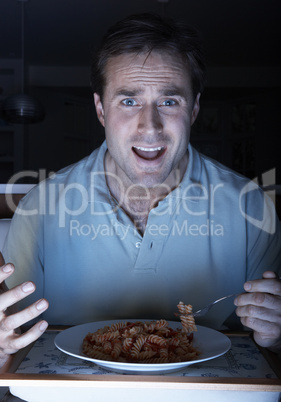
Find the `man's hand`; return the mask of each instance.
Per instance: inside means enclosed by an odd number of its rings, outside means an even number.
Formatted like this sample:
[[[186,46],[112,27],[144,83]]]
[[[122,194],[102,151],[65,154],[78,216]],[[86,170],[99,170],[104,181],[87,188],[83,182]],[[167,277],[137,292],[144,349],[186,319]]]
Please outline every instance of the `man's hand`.
[[[48,308],[48,302],[44,299],[39,300],[23,310],[15,313],[14,304],[31,294],[35,291],[35,285],[31,282],[26,282],[10,290],[9,291],[4,282],[14,271],[14,266],[11,264],[5,264],[1,252],[0,254],[0,367],[2,367],[8,359],[9,355],[23,348],[34,341],[41,336],[49,324],[45,321],[41,321],[37,323],[26,332],[22,334],[19,333],[19,327],[25,324],[38,316]]]
[[[277,352],[281,352],[281,281],[273,271],[266,271],[263,275],[263,279],[250,281],[244,284],[244,288],[247,293],[240,294],[233,303],[237,306],[236,313],[241,319],[242,324],[248,327],[254,331],[254,339],[260,346],[269,348]]]

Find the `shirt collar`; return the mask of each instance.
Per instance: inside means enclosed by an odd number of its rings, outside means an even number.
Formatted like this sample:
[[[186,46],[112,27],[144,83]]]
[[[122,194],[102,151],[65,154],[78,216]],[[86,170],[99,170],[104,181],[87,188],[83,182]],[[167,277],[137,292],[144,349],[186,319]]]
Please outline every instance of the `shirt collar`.
[[[202,162],[199,153],[189,143],[188,148],[189,157],[187,169],[179,186],[170,193],[166,198],[173,197],[171,198],[191,199],[196,202],[202,195],[203,190],[201,182],[202,166]]]

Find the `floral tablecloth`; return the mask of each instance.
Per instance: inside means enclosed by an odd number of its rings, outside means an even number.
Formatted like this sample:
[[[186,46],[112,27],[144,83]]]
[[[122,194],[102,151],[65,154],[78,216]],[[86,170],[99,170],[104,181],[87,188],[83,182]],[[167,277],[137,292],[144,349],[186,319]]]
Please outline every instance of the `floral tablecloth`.
[[[177,376],[223,377],[264,378],[277,378],[274,372],[265,358],[259,350],[251,338],[244,336],[231,336],[231,349],[223,356],[204,362],[188,366],[180,371],[162,375]],[[46,332],[41,338],[39,338],[17,369],[17,373],[40,374],[91,374],[116,375],[115,373],[102,368],[91,362],[70,356],[58,350],[54,344],[54,340],[58,332]]]

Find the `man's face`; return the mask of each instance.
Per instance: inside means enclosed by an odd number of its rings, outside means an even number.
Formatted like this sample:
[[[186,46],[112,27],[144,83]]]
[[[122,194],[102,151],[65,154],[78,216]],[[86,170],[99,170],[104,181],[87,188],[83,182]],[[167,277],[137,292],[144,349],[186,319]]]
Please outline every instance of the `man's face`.
[[[167,54],[153,51],[150,55],[143,53],[138,55],[132,54],[119,55],[108,60],[105,71],[106,83],[102,103],[99,95],[95,94],[95,103],[98,117],[105,129],[105,133],[108,149],[108,163],[111,171],[118,175],[126,187],[133,184],[145,186],[150,188],[163,183],[172,186],[179,174],[186,169],[187,159],[187,147],[190,136],[190,127],[195,120],[199,110],[199,94],[194,102],[192,93],[191,82],[188,71],[180,59]]]

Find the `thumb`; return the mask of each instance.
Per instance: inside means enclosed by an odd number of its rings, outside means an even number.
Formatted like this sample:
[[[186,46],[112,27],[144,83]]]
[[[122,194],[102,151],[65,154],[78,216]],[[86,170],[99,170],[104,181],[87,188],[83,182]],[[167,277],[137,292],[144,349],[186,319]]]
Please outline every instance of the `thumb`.
[[[275,279],[279,278],[279,275],[276,273],[272,271],[265,271],[263,274],[263,279]]]

